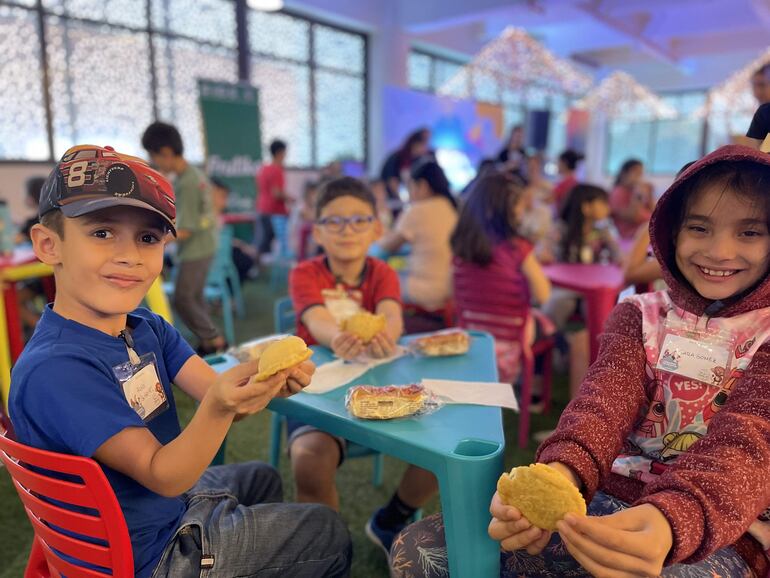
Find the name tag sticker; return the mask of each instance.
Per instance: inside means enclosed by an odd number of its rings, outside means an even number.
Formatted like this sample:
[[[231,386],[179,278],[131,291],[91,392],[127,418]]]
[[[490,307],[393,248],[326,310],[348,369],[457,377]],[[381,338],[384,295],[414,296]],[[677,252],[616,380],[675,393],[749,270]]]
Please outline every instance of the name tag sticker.
[[[665,337],[657,364],[658,369],[690,378],[709,384],[718,384],[721,380],[727,367],[729,356],[729,349],[720,344],[700,341],[680,335],[669,333]]]

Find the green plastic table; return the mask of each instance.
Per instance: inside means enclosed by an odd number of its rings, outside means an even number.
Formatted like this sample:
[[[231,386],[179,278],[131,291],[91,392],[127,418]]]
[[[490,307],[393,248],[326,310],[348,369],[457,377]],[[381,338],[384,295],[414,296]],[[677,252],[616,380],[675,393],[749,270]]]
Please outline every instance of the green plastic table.
[[[500,408],[469,405],[447,405],[432,414],[415,418],[387,421],[360,420],[350,417],[343,404],[347,388],[354,384],[385,385],[414,383],[426,378],[495,382],[498,378],[492,337],[487,333],[471,332],[473,337],[469,353],[455,357],[427,358],[408,356],[372,369],[350,384],[321,395],[300,393],[289,398],[273,400],[268,407],[273,411],[293,417],[360,444],[390,455],[433,472],[438,478],[448,552],[450,575],[454,577],[499,578],[499,544],[488,537],[489,503],[496,487],[496,482],[503,469],[504,438]],[[313,361],[318,365],[333,360],[329,349],[314,347]],[[223,363],[213,366],[222,371],[235,363],[232,359],[223,358]]]

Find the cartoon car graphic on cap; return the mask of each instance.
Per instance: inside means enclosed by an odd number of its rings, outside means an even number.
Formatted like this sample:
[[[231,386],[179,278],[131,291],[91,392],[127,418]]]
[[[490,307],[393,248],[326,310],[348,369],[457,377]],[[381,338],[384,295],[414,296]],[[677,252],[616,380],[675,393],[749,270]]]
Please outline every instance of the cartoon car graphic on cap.
[[[65,202],[68,197],[88,195],[108,195],[118,197],[140,198],[168,213],[175,203],[173,197],[167,194],[154,176],[155,172],[145,161],[137,157],[118,153],[109,147],[104,148],[92,145],[81,145],[70,148],[62,158],[59,164],[60,175],[65,185],[61,201]]]

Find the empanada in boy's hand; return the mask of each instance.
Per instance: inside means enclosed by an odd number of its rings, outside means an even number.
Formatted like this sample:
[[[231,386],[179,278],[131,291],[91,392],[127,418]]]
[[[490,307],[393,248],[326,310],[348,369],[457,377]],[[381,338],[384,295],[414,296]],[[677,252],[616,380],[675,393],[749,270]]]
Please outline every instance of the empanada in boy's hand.
[[[359,337],[364,344],[368,344],[374,337],[377,334],[384,330],[386,326],[386,320],[384,315],[378,314],[372,314],[368,312],[359,312],[345,319],[342,323],[341,329]]]
[[[295,366],[311,357],[313,353],[301,338],[294,336],[291,336],[275,341],[265,348],[259,359],[259,373],[254,377],[255,381],[263,381],[281,371]]]

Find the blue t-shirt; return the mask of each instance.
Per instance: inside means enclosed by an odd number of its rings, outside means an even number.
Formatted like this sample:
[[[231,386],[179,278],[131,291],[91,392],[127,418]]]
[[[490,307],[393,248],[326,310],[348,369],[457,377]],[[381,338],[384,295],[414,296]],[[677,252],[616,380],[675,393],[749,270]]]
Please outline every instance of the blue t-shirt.
[[[152,352],[156,355],[159,376],[169,402],[169,408],[146,424],[128,403],[112,368],[129,360],[125,341],[98,330],[64,318],[48,307],[44,311],[34,334],[13,368],[9,398],[9,415],[18,440],[26,445],[62,453],[90,457],[106,441],[128,427],[147,427],[163,445],[167,444],[181,433],[170,383],[194,352],[177,331],[160,317],[141,307],[128,316],[127,324],[131,331],[135,350],[140,356]],[[103,470],[113,489],[121,506],[132,542],[135,572],[138,578],[150,577],[165,547],[177,528],[185,508],[182,498],[168,498],[152,492],[131,478],[102,465]]]

